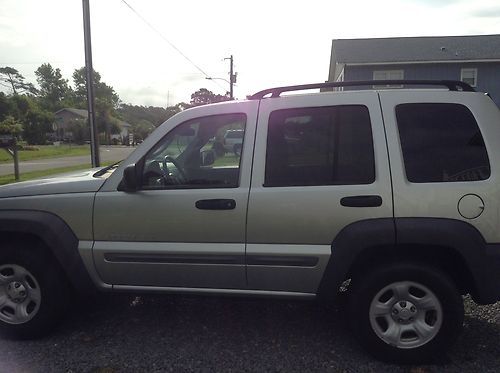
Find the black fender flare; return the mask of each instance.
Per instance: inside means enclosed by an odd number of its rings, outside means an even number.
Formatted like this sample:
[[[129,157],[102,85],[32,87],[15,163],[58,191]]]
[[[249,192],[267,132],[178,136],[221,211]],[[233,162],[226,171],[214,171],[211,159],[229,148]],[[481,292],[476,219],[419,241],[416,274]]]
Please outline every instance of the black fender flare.
[[[412,247],[419,246],[445,247],[453,250],[461,256],[472,277],[474,283],[470,284],[473,298],[477,303],[484,304],[495,302],[499,297],[499,286],[498,281],[500,269],[496,261],[491,260],[491,247],[500,245],[488,245],[479,231],[469,223],[455,219],[437,218],[381,218],[364,220],[350,224],[342,229],[335,238],[331,247],[332,253],[324,275],[318,290],[319,295],[328,297],[340,287],[359,255],[366,250],[375,249],[382,247],[398,247],[399,254],[411,258],[414,253],[404,250],[412,250]]]
[[[8,233],[33,235],[42,241],[45,245],[53,254],[75,289],[80,292],[87,293],[93,292],[96,288],[91,279],[86,269],[78,250],[78,245],[79,241],[71,229],[61,218],[54,214],[48,212],[31,210],[4,210],[0,212],[0,235]]]
[[[395,222],[397,237],[397,244],[403,246],[410,246],[416,244],[450,248],[455,250],[462,258],[472,277],[473,284],[470,284],[472,298],[479,304],[487,304],[496,302],[500,297],[500,263],[499,259],[500,249],[498,244],[488,244],[480,232],[471,224],[461,220],[441,218],[396,218]]]
[[[355,261],[363,251],[372,247],[390,246],[394,246],[396,242],[394,219],[390,218],[379,218],[377,219],[368,219],[349,224],[340,231],[335,238],[331,246],[331,255],[324,274],[318,289],[318,293],[321,297],[330,298],[334,296],[347,276],[350,269]]]

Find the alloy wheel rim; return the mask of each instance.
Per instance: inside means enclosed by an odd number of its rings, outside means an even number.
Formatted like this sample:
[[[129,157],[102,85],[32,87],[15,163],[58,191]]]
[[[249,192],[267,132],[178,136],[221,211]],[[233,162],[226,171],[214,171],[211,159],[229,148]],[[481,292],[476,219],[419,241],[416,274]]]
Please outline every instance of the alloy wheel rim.
[[[377,293],[370,304],[369,315],[370,323],[377,336],[386,343],[397,348],[406,349],[417,348],[431,341],[438,333],[442,325],[443,319],[442,307],[438,298],[430,289],[423,285],[412,281],[401,281],[389,284]]]
[[[41,289],[35,277],[25,268],[19,265],[13,264],[0,265],[0,321],[10,324],[22,324],[27,322],[33,318],[39,310],[41,302]]]

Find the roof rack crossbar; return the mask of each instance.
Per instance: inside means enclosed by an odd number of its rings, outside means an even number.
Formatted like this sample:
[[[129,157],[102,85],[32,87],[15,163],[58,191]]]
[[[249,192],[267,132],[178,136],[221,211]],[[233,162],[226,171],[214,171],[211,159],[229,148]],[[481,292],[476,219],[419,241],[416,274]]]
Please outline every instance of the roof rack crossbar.
[[[333,82],[320,83],[300,85],[279,87],[272,88],[260,91],[248,97],[248,99],[253,100],[263,99],[266,96],[271,95],[272,98],[279,97],[281,93],[286,92],[305,90],[323,88],[346,87],[355,86],[373,86],[396,85],[412,85],[435,86],[441,86],[446,87],[451,91],[458,91],[475,92],[475,89],[465,82],[448,80],[369,80],[365,81],[355,81]]]

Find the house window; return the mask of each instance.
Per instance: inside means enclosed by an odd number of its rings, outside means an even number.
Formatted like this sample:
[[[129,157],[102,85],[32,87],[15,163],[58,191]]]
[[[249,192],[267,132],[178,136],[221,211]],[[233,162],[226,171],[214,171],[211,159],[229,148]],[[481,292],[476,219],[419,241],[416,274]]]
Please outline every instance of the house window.
[[[373,74],[373,80],[403,80],[404,78],[404,70],[380,70],[378,71],[374,71]],[[383,86],[374,86],[374,88],[402,88],[402,85],[385,85]]]
[[[475,68],[462,68],[461,71],[461,76],[460,80],[468,84],[472,87],[476,87],[477,85],[477,69]]]

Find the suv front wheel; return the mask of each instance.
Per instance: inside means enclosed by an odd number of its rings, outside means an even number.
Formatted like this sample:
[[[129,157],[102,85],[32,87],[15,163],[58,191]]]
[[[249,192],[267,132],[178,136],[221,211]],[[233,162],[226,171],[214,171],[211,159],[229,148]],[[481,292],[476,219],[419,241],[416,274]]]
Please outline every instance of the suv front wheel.
[[[67,281],[58,264],[44,252],[44,248],[35,243],[29,248],[27,244],[7,245],[0,248],[0,334],[15,339],[26,339],[40,337],[47,333],[61,320],[67,305],[69,290]]]
[[[352,279],[349,303],[349,307],[354,333],[366,350],[381,360],[404,363],[420,363],[441,358],[443,353],[456,339],[461,330],[464,316],[463,301],[452,280],[440,270],[423,263],[394,263],[383,267],[379,268]]]

